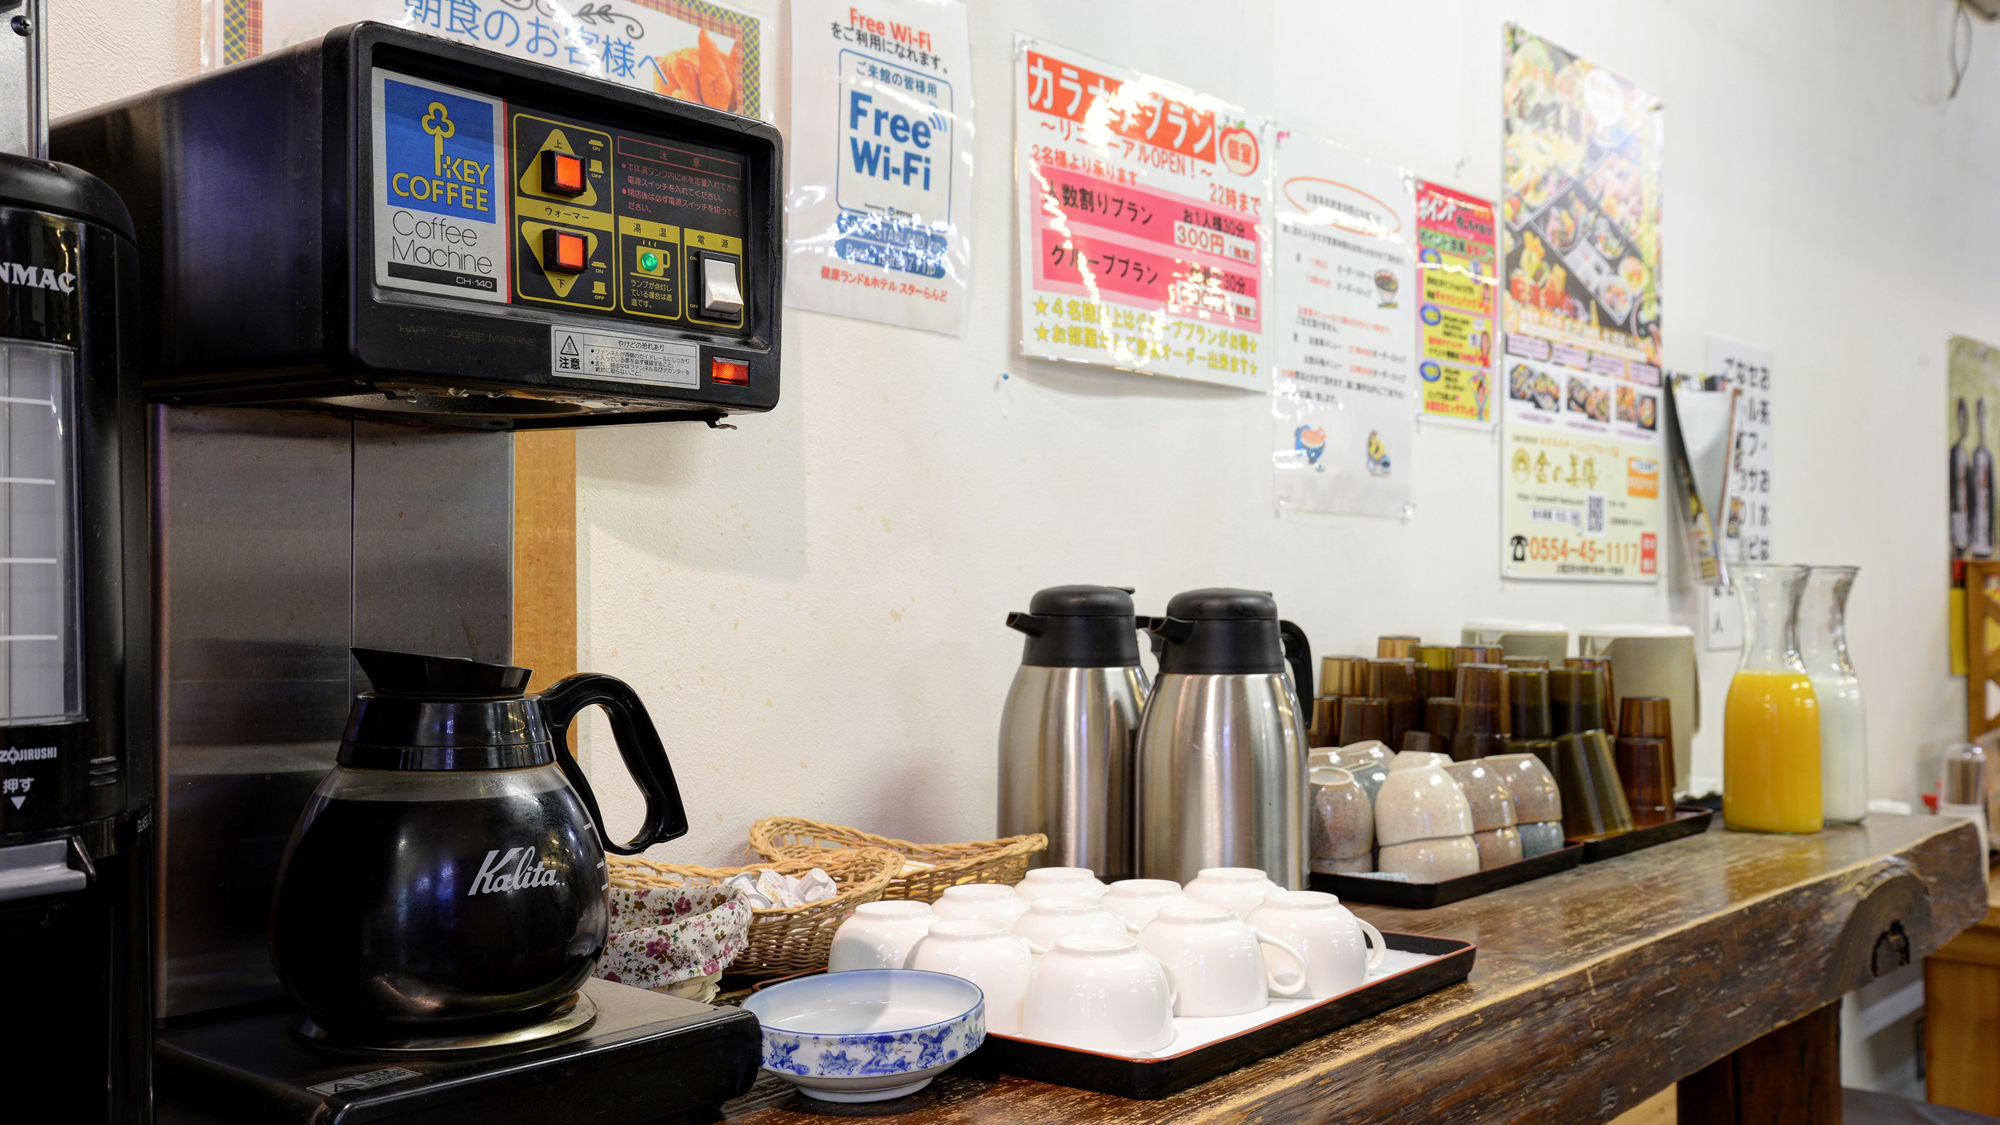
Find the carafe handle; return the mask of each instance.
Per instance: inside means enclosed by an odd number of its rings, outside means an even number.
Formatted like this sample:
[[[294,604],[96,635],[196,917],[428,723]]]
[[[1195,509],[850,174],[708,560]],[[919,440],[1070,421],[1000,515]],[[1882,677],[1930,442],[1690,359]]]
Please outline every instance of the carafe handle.
[[[1310,716],[1309,704],[1314,697],[1311,654],[1309,641],[1302,629],[1293,622],[1280,620],[1278,624],[1286,661],[1291,665],[1295,695],[1306,715]]]
[[[677,839],[688,831],[688,821],[676,781],[657,732],[642,701],[628,684],[609,675],[585,673],[567,677],[536,697],[545,712],[561,770],[583,800],[604,850],[617,855],[635,855],[655,844]],[[577,714],[587,706],[603,706],[625,766],[645,796],[645,821],[633,839],[622,846],[610,840],[595,794],[567,748],[568,729]]]

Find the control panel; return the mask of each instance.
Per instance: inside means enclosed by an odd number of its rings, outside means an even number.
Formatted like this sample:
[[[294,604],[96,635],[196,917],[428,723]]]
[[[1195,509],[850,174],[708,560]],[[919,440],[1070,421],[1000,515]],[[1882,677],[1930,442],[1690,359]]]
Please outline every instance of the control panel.
[[[285,404],[499,429],[699,418],[771,409],[778,397],[782,286],[781,136],[766,123],[375,23],[358,23],[181,84],[67,119],[56,135],[66,158],[100,174],[134,207],[143,258],[166,264],[149,333],[164,349],[148,366],[147,393],[157,400],[188,405]],[[258,269],[225,254],[169,254],[164,247],[258,246]]]

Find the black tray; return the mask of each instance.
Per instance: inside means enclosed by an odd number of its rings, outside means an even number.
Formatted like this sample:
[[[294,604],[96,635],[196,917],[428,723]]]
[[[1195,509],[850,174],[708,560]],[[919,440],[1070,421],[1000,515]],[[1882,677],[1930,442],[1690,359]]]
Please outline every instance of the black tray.
[[[1437,907],[1579,866],[1586,850],[1583,844],[1570,844],[1555,851],[1437,883],[1415,883],[1339,874],[1310,873],[1310,889],[1333,893],[1342,900],[1388,906],[1421,909]]]
[[[1225,1074],[1252,1062],[1465,979],[1474,963],[1476,945],[1459,940],[1385,931],[1388,948],[1436,956],[1436,960],[1379,979],[1359,989],[1323,1001],[1236,1036],[1175,1054],[1145,1059],[1100,1054],[991,1033],[965,1062],[1023,1077],[1138,1099],[1157,1099]]]
[[[1670,841],[1702,833],[1707,830],[1715,812],[1706,808],[1679,806],[1673,819],[1618,835],[1582,842],[1582,863],[1593,863],[1614,858]]]

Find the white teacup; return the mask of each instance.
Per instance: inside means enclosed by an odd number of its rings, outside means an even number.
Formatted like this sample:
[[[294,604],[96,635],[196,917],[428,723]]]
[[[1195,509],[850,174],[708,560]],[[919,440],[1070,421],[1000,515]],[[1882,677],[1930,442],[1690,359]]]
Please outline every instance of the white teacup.
[[[1073,867],[1043,867],[1030,869],[1014,890],[1021,899],[1031,904],[1039,899],[1084,897],[1094,899],[1101,898],[1108,888],[1089,869]]]
[[[949,921],[980,920],[993,921],[1008,930],[1028,908],[1028,903],[1017,895],[1011,885],[989,884],[961,884],[946,888],[936,902],[932,903],[932,909],[939,919]]]
[[[1034,954],[1041,955],[1052,949],[1061,938],[1086,933],[1130,933],[1130,927],[1123,919],[1105,910],[1098,900],[1085,898],[1043,898],[1034,902],[1014,924],[1012,932],[1026,940]]]
[[[835,932],[829,953],[828,972],[874,969],[905,969],[910,952],[938,919],[927,903],[905,900],[892,900],[860,904]]]
[[[1164,905],[1194,902],[1187,896],[1178,883],[1162,879],[1126,879],[1111,884],[1100,904],[1108,911],[1122,918],[1134,932],[1144,928]]]
[[[1296,968],[1286,980],[1269,970],[1262,948],[1268,944],[1288,957],[1292,966],[1304,965],[1304,955],[1290,944],[1243,921],[1227,907],[1196,903],[1164,907],[1139,935],[1140,946],[1164,964],[1177,990],[1175,1016],[1229,1016],[1258,1011],[1267,1005],[1272,994],[1289,997],[1299,994],[1307,982]]]
[[[1019,1034],[1027,982],[1036,961],[1026,942],[993,920],[948,920],[936,923],[913,950],[908,964],[911,969],[947,973],[974,982],[984,993],[987,1030],[1004,1034]]]
[[[1283,889],[1260,869],[1233,867],[1201,868],[1196,878],[1186,885],[1185,893],[1198,903],[1225,907],[1235,912],[1239,918],[1244,917],[1269,894]]]
[[[1166,971],[1157,958],[1143,951],[1134,935],[1095,933],[1063,937],[1049,953],[1039,958],[1030,977],[1023,1008],[1022,1033],[1029,1038],[1092,1051],[1129,1055],[1161,1051],[1174,1040],[1174,991]]]
[[[1268,896],[1247,921],[1261,931],[1286,942],[1303,956],[1305,985],[1299,997],[1321,999],[1347,992],[1364,984],[1369,971],[1380,967],[1387,949],[1380,931],[1341,905],[1336,895],[1313,891],[1287,891]]]

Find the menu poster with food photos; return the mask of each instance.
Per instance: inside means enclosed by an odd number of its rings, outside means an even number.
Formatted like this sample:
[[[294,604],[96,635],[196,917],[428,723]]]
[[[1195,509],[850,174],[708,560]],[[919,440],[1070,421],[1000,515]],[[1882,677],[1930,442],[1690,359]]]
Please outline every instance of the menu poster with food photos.
[[[1503,576],[1519,578],[1652,582],[1659,576],[1661,507],[1663,386],[1631,380],[1587,350],[1511,334],[1503,363],[1507,396],[1503,409]]]
[[[344,23],[372,20],[745,116],[770,118],[762,91],[766,87],[760,18],[712,0],[649,0],[632,4],[592,3],[587,0],[216,0],[204,5],[203,52],[204,69],[233,64],[321,36]]]
[[[1024,357],[1073,361],[1258,390],[1268,386],[1266,265],[1269,177],[1264,118],[1177,85],[1022,34],[1015,46],[1015,103],[1021,350]]]
[[[1602,363],[1621,362],[1658,369],[1661,333],[1661,175],[1664,111],[1661,101],[1618,76],[1510,24],[1505,32],[1502,234],[1506,282],[1504,329],[1590,350]]]
[[[1414,217],[1412,183],[1397,167],[1368,160],[1351,150],[1296,133],[1274,132],[1269,146],[1276,182],[1272,320],[1275,501],[1280,509],[1400,517],[1411,513],[1415,416],[1419,409],[1413,375]]]

